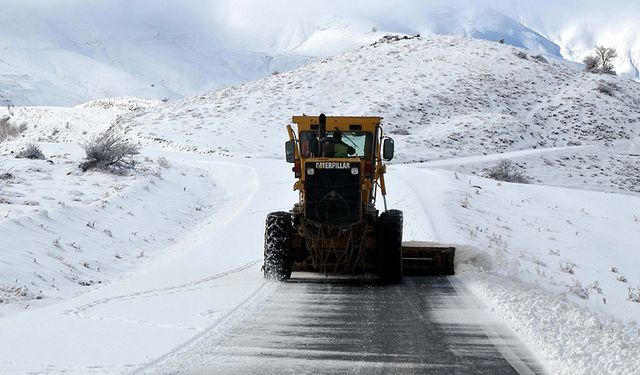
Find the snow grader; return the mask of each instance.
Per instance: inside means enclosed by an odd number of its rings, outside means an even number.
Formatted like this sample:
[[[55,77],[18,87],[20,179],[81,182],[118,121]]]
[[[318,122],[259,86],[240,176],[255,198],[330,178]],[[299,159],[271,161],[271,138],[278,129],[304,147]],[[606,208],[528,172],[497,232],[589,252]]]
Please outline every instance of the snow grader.
[[[287,124],[289,139],[285,144],[286,161],[293,164],[292,170],[296,179],[293,188],[299,192],[299,200],[289,212],[271,212],[266,219],[263,273],[265,278],[283,281],[288,280],[294,271],[314,272],[329,275],[341,274],[377,276],[382,283],[400,283],[403,275],[444,275],[453,274],[454,247],[430,246],[420,242],[402,243],[403,212],[395,209],[387,209],[385,179],[386,165],[382,163],[394,158],[394,140],[384,135],[380,117],[328,117],[323,114],[319,116],[294,116],[292,122],[297,125],[297,133]],[[385,211],[380,212],[376,207],[378,191],[382,197]]]

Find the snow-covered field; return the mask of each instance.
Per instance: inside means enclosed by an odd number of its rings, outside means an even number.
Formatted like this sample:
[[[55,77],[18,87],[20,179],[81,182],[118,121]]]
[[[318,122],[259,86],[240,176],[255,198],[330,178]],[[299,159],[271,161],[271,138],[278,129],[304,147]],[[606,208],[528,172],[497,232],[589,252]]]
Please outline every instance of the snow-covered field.
[[[1,373],[118,373],[142,369],[213,328],[220,330],[270,293],[270,286],[260,279],[263,219],[269,211],[288,209],[296,199],[290,167],[281,160],[286,125],[293,114],[383,115],[386,131],[395,138],[397,155],[387,175],[390,205],[405,210],[405,239],[452,243],[457,245],[456,276],[516,331],[552,373],[634,373],[640,366],[639,304],[640,260],[636,253],[640,235],[640,198],[637,194],[640,110],[640,85],[629,80],[587,74],[560,60],[516,56],[514,47],[458,37],[429,37],[377,44],[258,81],[171,103],[143,102],[131,98],[97,102],[72,108],[15,108],[12,122],[27,124],[22,134],[0,144],[0,172],[11,176],[0,180],[0,331],[5,332],[0,367]],[[76,144],[109,128],[144,146],[136,170],[125,176],[81,171],[82,149]],[[505,157],[524,167],[533,184],[511,184],[483,178],[486,169]],[[39,141],[48,160],[25,160],[12,157],[29,141]],[[612,97],[597,90],[602,81],[614,87]]]
[[[541,186],[502,183],[493,180],[409,165],[390,168],[388,185],[391,192],[390,204],[405,211],[405,239],[451,243],[457,246],[456,275],[490,306],[496,314],[507,321],[512,329],[519,333],[544,362],[550,373],[574,374],[593,373],[633,374],[640,365],[640,337],[638,292],[640,288],[640,260],[636,255],[640,232],[640,198],[634,196]]]
[[[43,152],[48,156],[47,160],[3,158],[0,164],[1,173],[8,173],[0,185],[0,232],[3,254],[0,266],[0,301],[3,314],[55,303],[132,271],[147,258],[155,258],[168,251],[179,238],[206,219],[216,208],[216,186],[209,176],[211,171],[196,165],[174,164],[161,157],[155,159],[149,158],[141,162],[135,175],[117,176],[98,172],[82,173],[78,166],[83,157],[80,146],[64,144],[43,144]]]

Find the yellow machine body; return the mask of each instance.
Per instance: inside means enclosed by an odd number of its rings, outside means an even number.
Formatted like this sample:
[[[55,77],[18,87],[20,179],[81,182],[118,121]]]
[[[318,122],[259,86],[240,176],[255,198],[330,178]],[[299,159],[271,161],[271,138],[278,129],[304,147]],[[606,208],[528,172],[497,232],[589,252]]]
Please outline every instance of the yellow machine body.
[[[293,126],[287,125],[289,138],[285,150],[288,162],[292,163],[295,180],[293,187],[299,194],[299,199],[291,211],[271,213],[267,220],[265,235],[265,277],[287,280],[293,271],[304,271],[328,274],[377,274],[385,282],[400,282],[403,273],[415,275],[453,274],[454,248],[438,246],[419,246],[415,243],[402,245],[403,216],[400,210],[387,210],[385,179],[386,168],[384,162],[393,159],[393,140],[384,135],[380,117],[334,116],[303,116],[292,117]],[[385,209],[380,213],[375,203],[381,195]]]

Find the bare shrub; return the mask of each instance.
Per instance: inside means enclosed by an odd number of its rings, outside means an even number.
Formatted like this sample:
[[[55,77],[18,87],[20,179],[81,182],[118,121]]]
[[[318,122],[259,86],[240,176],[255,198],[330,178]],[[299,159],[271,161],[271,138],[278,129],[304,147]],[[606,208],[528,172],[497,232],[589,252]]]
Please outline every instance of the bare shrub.
[[[548,63],[548,61],[543,55],[539,54],[537,55],[531,56],[531,59],[541,63]]]
[[[617,51],[613,48],[602,46],[596,46],[596,56],[599,62],[600,66],[601,73],[608,74],[616,75],[612,61],[614,59],[618,56]]]
[[[529,183],[530,179],[525,175],[523,170],[510,160],[506,159],[501,159],[495,166],[488,169],[487,172],[487,177],[495,180],[508,182],[519,183]]]
[[[617,277],[616,280],[621,282],[626,283],[628,282],[627,278],[623,275],[621,275]]]
[[[628,290],[628,300],[634,302],[640,303],[640,288],[629,287]]]
[[[594,56],[588,56],[583,59],[583,62],[585,67],[585,71],[589,72],[596,73],[599,71],[599,64],[598,59]]]
[[[16,154],[16,158],[37,159],[43,160],[45,157],[39,146],[35,143],[29,143],[25,148],[25,149],[21,151]]]
[[[618,56],[617,51],[613,48],[602,46],[597,46],[595,49],[595,55],[585,57],[583,61],[585,67],[585,71],[595,73],[616,75],[612,61]]]
[[[159,157],[157,160],[157,164],[161,167],[167,169],[171,167],[171,165],[169,161],[164,157]]]
[[[3,116],[5,117],[0,118],[0,143],[10,137],[14,137],[25,131],[27,127],[26,124],[16,125],[11,122],[11,118],[7,116]]]
[[[523,51],[518,51],[514,52],[514,54],[515,56],[521,59],[528,59],[527,53]]]
[[[589,290],[581,285],[581,284],[578,280],[574,280],[574,284],[569,286],[569,291],[573,294],[582,299],[587,300],[589,299]]]
[[[599,81],[597,87],[596,86],[596,91],[613,97],[615,92],[620,90],[619,86],[612,82]]]
[[[601,287],[600,286],[598,281],[594,281],[587,287],[589,291],[590,290],[591,290],[599,294],[603,294],[603,291]]]
[[[576,264],[571,262],[567,262],[565,263],[561,263],[560,266],[560,271],[566,273],[571,274],[575,274],[574,267],[575,269]]]
[[[402,128],[398,128],[389,131],[390,134],[401,135],[410,135],[410,132],[406,129]]]
[[[95,169],[118,174],[122,174],[136,166],[134,156],[140,153],[137,146],[128,142],[119,135],[105,133],[97,136],[81,145],[86,152],[85,161],[80,164],[80,168],[84,171]]]

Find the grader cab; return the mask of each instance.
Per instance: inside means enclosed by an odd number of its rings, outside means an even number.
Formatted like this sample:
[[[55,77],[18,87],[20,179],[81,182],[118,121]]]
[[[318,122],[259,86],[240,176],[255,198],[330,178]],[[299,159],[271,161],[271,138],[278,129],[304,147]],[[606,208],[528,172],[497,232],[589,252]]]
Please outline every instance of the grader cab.
[[[290,212],[272,212],[266,218],[264,260],[263,272],[266,278],[284,281],[290,278],[293,271],[316,272],[326,274],[357,274],[376,275],[384,283],[400,283],[403,274],[420,275],[453,274],[454,248],[421,245],[417,242],[402,244],[403,216],[401,210],[387,209],[385,179],[386,166],[383,162],[394,158],[394,141],[383,133],[380,117],[327,117],[322,114],[318,116],[294,116],[293,121],[297,126],[297,132],[288,124],[289,141],[285,144],[286,161],[293,164],[295,178],[294,189],[299,191],[299,200]],[[380,212],[376,206],[379,195],[383,199],[384,211]]]

